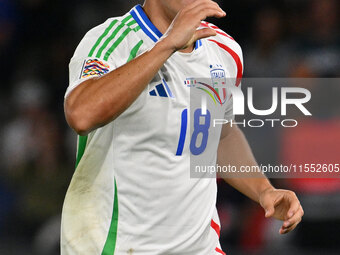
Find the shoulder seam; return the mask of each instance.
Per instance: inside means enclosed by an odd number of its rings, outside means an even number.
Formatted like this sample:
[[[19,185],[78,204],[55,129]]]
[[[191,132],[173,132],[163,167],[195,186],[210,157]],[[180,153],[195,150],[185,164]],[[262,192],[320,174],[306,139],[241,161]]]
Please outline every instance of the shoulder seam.
[[[201,26],[208,28],[210,28],[216,31],[216,33],[226,37],[234,41],[236,40],[231,36],[218,27],[214,25],[211,23],[204,21],[202,21],[201,24]]]
[[[112,53],[117,47],[126,37],[131,31],[137,32],[140,28],[138,24],[132,19],[132,15],[129,14],[121,20],[115,19],[107,26],[104,32],[100,35],[88,54],[88,57],[92,57],[103,58],[106,62]],[[123,31],[117,39],[116,37],[118,34],[123,28]],[[109,44],[112,46],[108,48]]]
[[[215,43],[216,45],[224,50],[229,53],[230,56],[232,57],[236,64],[237,69],[236,80],[235,86],[238,87],[240,84],[242,79],[243,73],[243,65],[241,59],[241,58],[236,52],[226,45],[217,41],[212,39],[208,39],[208,41]]]

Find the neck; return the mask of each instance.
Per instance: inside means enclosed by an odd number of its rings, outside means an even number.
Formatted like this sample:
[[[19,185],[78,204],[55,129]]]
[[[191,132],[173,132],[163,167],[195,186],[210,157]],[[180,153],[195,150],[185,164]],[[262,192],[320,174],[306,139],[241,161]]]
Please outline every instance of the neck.
[[[150,20],[162,34],[166,33],[174,18],[175,18],[177,13],[173,13],[162,5],[159,0],[151,1],[153,0],[148,0],[144,2],[143,9],[146,14]],[[194,47],[194,45],[180,51],[187,53],[193,51]]]
[[[144,11],[152,23],[156,26],[159,31],[163,34],[166,32],[173,20],[175,16],[174,16],[167,12],[163,6],[158,2],[160,1],[145,1],[144,5],[143,6]]]

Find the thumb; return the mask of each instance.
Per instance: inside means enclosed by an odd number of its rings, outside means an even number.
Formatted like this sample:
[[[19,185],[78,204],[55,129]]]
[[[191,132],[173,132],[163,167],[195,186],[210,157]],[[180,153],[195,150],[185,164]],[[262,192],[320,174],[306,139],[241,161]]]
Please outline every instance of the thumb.
[[[275,212],[274,204],[269,201],[267,203],[266,201],[263,205],[263,207],[265,211],[265,217],[268,218],[273,216]]]
[[[216,31],[210,28],[204,28],[202,29],[198,29],[195,33],[195,40],[200,40],[198,39],[206,38],[211,36],[215,36],[217,34]]]
[[[273,206],[272,208],[270,208],[266,210],[265,211],[265,217],[268,218],[273,216],[275,212],[275,210]]]

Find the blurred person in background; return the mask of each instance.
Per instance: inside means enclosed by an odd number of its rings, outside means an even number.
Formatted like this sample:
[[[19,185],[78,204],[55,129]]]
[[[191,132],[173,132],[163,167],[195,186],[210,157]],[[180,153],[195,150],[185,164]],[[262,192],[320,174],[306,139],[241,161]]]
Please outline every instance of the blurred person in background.
[[[48,109],[47,104],[49,96],[46,90],[46,84],[36,78],[29,78],[20,81],[14,90],[13,99],[14,105],[12,109],[16,113],[12,119],[5,125],[1,131],[1,138],[2,144],[1,148],[2,174],[5,178],[7,186],[14,196],[10,213],[6,218],[7,220],[3,227],[7,239],[13,236],[22,239],[23,245],[32,241],[30,233],[35,233],[40,227],[42,222],[52,216],[58,214],[63,198],[62,193],[66,187],[69,174],[63,170],[63,162],[60,157],[61,146],[60,131],[55,118]]]
[[[340,76],[340,47],[339,16],[340,2],[336,0],[312,0],[305,10],[305,18],[307,21],[305,25],[305,31],[301,32],[297,41],[297,60],[290,75],[295,78],[335,78]],[[313,95],[319,95],[312,100],[311,107],[313,112],[313,116],[319,119],[327,119],[334,118],[340,115],[340,108],[337,103],[340,90],[340,86],[334,86],[335,81],[329,81],[325,80],[324,86],[317,86],[311,81],[306,83],[305,87],[309,89]],[[328,108],[319,107],[327,101]]]
[[[339,22],[339,0],[312,0],[306,9],[306,17],[308,21],[305,33],[300,39],[298,45],[298,52],[299,60],[294,70],[292,70],[292,77],[339,77],[340,73],[340,45]]]
[[[339,77],[339,62],[339,1],[293,1],[278,1],[280,8],[274,3],[263,2],[256,8],[248,2],[255,14],[254,31],[252,38],[245,38],[245,77],[304,77]],[[339,194],[337,189],[339,182],[335,180],[325,180],[318,182],[306,182],[310,190],[317,190],[319,186],[324,188],[308,197],[309,210],[318,211],[311,207],[316,206],[325,215],[331,215],[327,224],[323,225],[319,221],[327,222],[325,218],[310,218],[309,223],[303,222],[302,227],[289,238],[276,238],[273,231],[278,225],[274,221],[264,223],[261,217],[247,218],[247,221],[237,221],[237,213],[246,213],[257,208],[246,200],[239,199],[237,194],[226,188],[220,183],[219,188],[229,196],[235,197],[232,204],[221,197],[218,201],[218,205],[225,210],[226,221],[231,222],[232,232],[227,231],[231,229],[224,228],[221,237],[225,238],[225,242],[233,244],[237,247],[241,247],[246,254],[263,251],[267,254],[284,254],[288,251],[292,254],[304,254],[305,250],[312,254],[320,254],[321,249],[326,254],[333,254],[338,249],[335,229],[338,225],[338,221],[332,212],[338,212],[339,205],[338,200],[333,198]],[[301,144],[297,147],[297,142],[279,129],[273,129],[263,128],[255,130],[246,128],[245,132],[254,150],[257,159],[262,163],[292,162],[282,155],[282,151],[295,151],[290,154],[298,156],[300,151],[321,150],[319,158],[323,159],[332,158],[331,162],[335,163],[334,151],[339,152],[339,148],[333,145],[340,142],[334,131],[337,126],[337,120],[340,115],[340,105],[337,98],[340,93],[340,86],[333,86],[339,82],[325,79],[322,87],[311,80],[305,82],[305,87],[311,91],[313,99],[308,106],[314,117],[322,121],[310,121],[307,125],[303,125],[303,120],[299,120],[304,128],[296,132],[292,131],[293,135]],[[264,108],[271,103],[269,92],[273,84],[264,85],[254,88],[256,106]],[[303,182],[299,180],[293,181],[274,180],[285,187],[297,190],[299,195],[304,196],[305,192],[300,189]],[[315,157],[304,158],[303,162],[315,162]],[[293,249],[298,243],[304,247],[299,249]],[[322,225],[324,232],[315,230]],[[249,11],[244,10],[245,16],[250,17]],[[324,195],[327,186],[331,192]],[[239,227],[239,231],[235,231],[235,223]],[[239,237],[235,239],[235,233],[239,233]],[[276,87],[284,84],[277,82]],[[252,236],[249,231],[258,234]],[[315,202],[310,203],[315,195]],[[316,134],[317,130],[323,134]]]
[[[247,64],[245,71],[245,77],[253,78],[258,77],[262,78],[267,77],[287,77],[291,71],[292,65],[295,59],[295,54],[294,49],[289,40],[285,32],[285,17],[275,6],[269,6],[259,10],[256,14],[253,26],[252,39],[250,45],[246,48],[247,54],[245,54],[245,61]]]
[[[296,39],[297,45],[296,49],[297,61],[290,75],[295,78],[315,78],[306,80],[304,87],[311,92],[313,99],[310,103],[310,108],[313,115],[313,119],[300,120],[300,127],[293,130],[286,130],[280,133],[281,147],[280,156],[282,161],[287,164],[296,163],[294,164],[314,162],[334,164],[339,162],[340,139],[339,134],[340,120],[339,122],[340,112],[339,96],[340,92],[339,79],[328,79],[332,78],[338,78],[340,74],[340,49],[339,14],[340,2],[336,0],[312,0],[304,11],[304,15],[301,19],[305,29],[301,31]],[[301,197],[301,201],[310,213],[306,215],[306,219],[297,232],[292,242],[303,250],[312,253],[322,252],[326,254],[337,254],[339,250],[340,202],[339,197],[340,179],[290,179],[286,180],[287,185],[295,189]]]
[[[15,55],[18,42],[14,39],[18,38],[16,37],[18,22],[18,12],[16,7],[12,0],[1,0],[0,3],[0,71],[4,74],[0,84],[0,102],[4,102],[0,108],[0,121],[7,116],[6,115],[10,110],[8,106],[9,102],[5,94],[9,93],[10,89],[10,86],[5,86],[10,83],[11,75],[13,67],[16,63],[16,59],[12,57]]]

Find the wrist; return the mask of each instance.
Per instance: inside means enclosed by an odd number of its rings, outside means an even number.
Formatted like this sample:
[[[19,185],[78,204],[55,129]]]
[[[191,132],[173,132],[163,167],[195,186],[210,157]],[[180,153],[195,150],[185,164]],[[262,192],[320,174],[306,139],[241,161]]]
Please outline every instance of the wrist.
[[[261,201],[261,197],[268,192],[274,191],[275,189],[269,182],[269,180],[266,185],[264,185],[259,189],[258,196],[258,202],[260,202]]]
[[[157,42],[155,47],[157,47],[161,50],[171,55],[177,51],[177,50],[176,46],[172,43],[168,37],[164,37],[160,39],[161,40]]]

